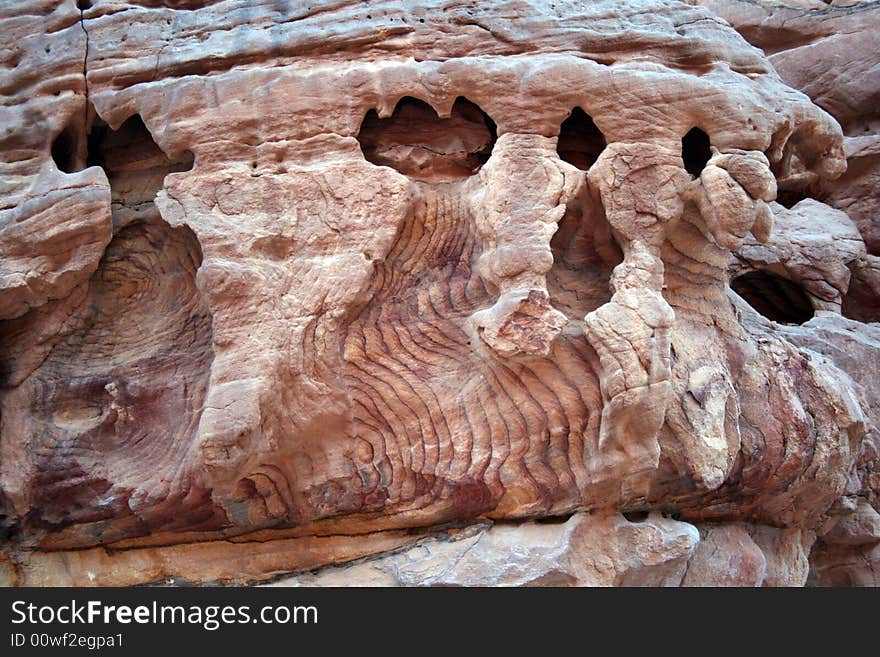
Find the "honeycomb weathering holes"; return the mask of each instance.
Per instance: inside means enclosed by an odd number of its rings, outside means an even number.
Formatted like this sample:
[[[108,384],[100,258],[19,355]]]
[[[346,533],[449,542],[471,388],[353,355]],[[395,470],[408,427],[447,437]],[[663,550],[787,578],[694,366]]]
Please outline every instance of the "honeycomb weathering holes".
[[[358,137],[364,156],[369,162],[381,166],[389,166],[412,178],[428,182],[445,182],[466,178],[474,174],[489,159],[496,137],[496,127],[492,119],[475,104],[460,96],[455,102],[449,118],[441,118],[430,104],[415,98],[405,97],[399,101],[390,117],[381,120],[375,110],[368,111],[362,123]]]
[[[557,144],[557,153],[561,159],[583,170],[588,170],[597,159],[607,144],[604,136],[595,124],[592,118],[579,107],[575,107],[566,120],[562,123]]]
[[[144,163],[156,164],[154,168],[167,169],[166,173],[191,169],[194,161],[192,153],[188,151],[178,158],[168,158],[156,143],[140,116],[136,114],[129,118],[116,130],[112,130],[106,122],[95,116],[86,135],[82,129],[82,124],[74,121],[68,124],[54,140],[51,146],[51,155],[58,169],[66,173],[75,173],[93,165],[103,167],[112,181],[115,172],[139,168]],[[160,182],[154,193],[162,186]]]
[[[194,159],[192,153],[187,150],[181,157],[168,158],[156,143],[140,116],[136,114],[126,120],[117,130],[113,130],[103,121],[96,119],[88,136],[86,165],[91,166],[102,166],[108,173],[108,177],[113,178],[114,173],[144,168],[148,163],[153,168],[167,169],[167,173],[192,169]]]
[[[573,320],[581,321],[585,315],[611,299],[610,278],[613,267],[622,261],[622,255],[610,232],[602,207],[588,200],[587,194],[570,203],[551,242],[554,263],[546,278],[553,306]],[[563,160],[584,171],[590,169],[607,145],[606,139],[593,120],[581,107],[575,107],[561,125],[557,145],[557,155]]]

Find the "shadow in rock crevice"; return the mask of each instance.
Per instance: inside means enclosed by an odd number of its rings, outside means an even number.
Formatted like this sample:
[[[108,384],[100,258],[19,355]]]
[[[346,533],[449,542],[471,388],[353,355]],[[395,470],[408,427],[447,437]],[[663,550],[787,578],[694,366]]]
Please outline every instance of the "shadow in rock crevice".
[[[756,270],[739,276],[730,282],[730,287],[754,309],[767,319],[785,324],[802,324],[810,320],[814,315],[814,309],[809,297],[799,284],[777,275],[763,270]]]
[[[607,145],[605,138],[590,116],[580,107],[575,107],[571,113],[561,125],[557,145],[557,153],[561,159],[585,171],[593,165]]]

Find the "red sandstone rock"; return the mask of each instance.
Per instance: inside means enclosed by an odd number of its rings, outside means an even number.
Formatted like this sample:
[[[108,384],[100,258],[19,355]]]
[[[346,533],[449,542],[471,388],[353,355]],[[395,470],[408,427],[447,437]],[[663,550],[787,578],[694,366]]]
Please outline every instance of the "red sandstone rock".
[[[4,51],[0,140],[0,525],[6,581],[23,584],[131,584],[187,576],[196,582],[242,582],[377,554],[407,544],[406,529],[434,534],[450,523],[475,526],[460,536],[439,536],[350,572],[394,584],[803,585],[814,535],[817,582],[866,583],[871,578],[852,569],[852,547],[873,556],[878,485],[876,376],[878,300],[874,174],[877,8],[780,8],[751,3],[487,3],[478,7],[452,0],[294,3],[95,1],[82,14],[71,0],[29,0],[0,7],[0,23],[12,46]],[[648,512],[645,522],[625,521],[618,512]],[[509,555],[516,545],[530,546],[522,564]],[[295,583],[334,581],[332,570]],[[532,521],[572,515],[557,526]]]
[[[812,257],[827,261],[812,273],[792,274],[819,308],[842,301],[842,314],[859,322],[880,322],[880,268],[877,261],[880,158],[877,113],[880,91],[876,53],[880,44],[880,8],[875,4],[847,0],[840,2],[717,2],[710,0],[702,3],[725,18],[751,43],[763,49],[786,83],[808,94],[812,100],[832,114],[843,128],[847,171],[835,180],[819,180],[801,170],[780,180],[780,201],[789,207],[808,196],[846,213],[845,223],[853,222],[866,248],[854,257],[839,258],[833,275],[828,268],[830,262],[814,248]],[[865,507],[857,500],[868,500],[872,508],[880,508],[876,476],[880,418],[875,402],[868,402],[869,418],[875,427],[863,444],[856,473],[840,501],[835,504],[832,517],[845,516]],[[848,331],[865,332],[864,328],[852,325],[844,332],[821,330],[826,343],[810,332],[798,332],[799,345],[808,340],[812,348],[832,356],[834,362],[862,384],[869,400],[877,384],[864,362],[874,360],[872,346],[849,353],[843,345],[851,342]],[[833,582],[870,582],[860,574],[847,575],[843,572],[852,565],[857,571],[872,552],[859,547],[851,559],[842,547],[824,550],[821,536],[814,555],[818,573],[833,573]],[[842,236],[835,229],[828,235],[828,222],[821,222],[823,230],[814,230],[813,242],[827,255],[843,249],[851,254],[857,253],[837,238]],[[776,280],[762,286],[774,298],[787,283]],[[827,561],[837,559],[847,562],[839,568]],[[868,344],[873,342],[872,332],[867,333]],[[833,224],[841,225],[839,212]]]

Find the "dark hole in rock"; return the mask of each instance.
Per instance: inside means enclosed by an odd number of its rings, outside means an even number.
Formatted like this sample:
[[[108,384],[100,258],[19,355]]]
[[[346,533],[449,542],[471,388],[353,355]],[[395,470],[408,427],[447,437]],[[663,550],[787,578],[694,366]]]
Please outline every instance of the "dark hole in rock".
[[[877,285],[870,269],[858,262],[851,266],[852,274],[847,294],[844,296],[840,313],[847,318],[866,323],[873,322],[880,322],[880,296]]]
[[[592,118],[579,107],[576,107],[562,124],[558,140],[557,152],[561,159],[583,170],[588,170],[597,159],[607,144],[604,136],[595,124]]]
[[[13,518],[9,518],[4,515],[0,515],[0,540],[7,542],[11,542],[15,539],[19,532],[19,529],[17,524]]]
[[[802,200],[809,198],[815,198],[823,201],[819,188],[815,184],[814,175],[810,173],[796,152],[786,145],[786,150],[783,156],[777,161],[771,160],[771,170],[777,180],[777,195],[776,202],[790,209]]]
[[[581,322],[586,314],[609,301],[612,295],[610,284],[612,271],[623,259],[622,252],[613,237],[601,204],[584,190],[580,197],[567,204],[567,210],[551,240],[553,264],[547,275],[547,283],[552,305],[574,321]]]
[[[103,166],[103,162],[102,145],[111,131],[107,123],[96,117],[87,138],[87,166]]]
[[[77,8],[82,11],[92,8],[92,0],[77,0]]]
[[[368,111],[357,135],[365,158],[370,162],[380,166],[389,166],[415,179],[431,182],[447,182],[472,176],[489,159],[497,136],[496,124],[476,105],[461,96],[456,100],[449,118],[440,118],[432,106],[416,98],[405,97],[398,102],[391,117],[380,120],[375,110]]]
[[[51,146],[51,155],[57,169],[65,173],[73,173],[85,169],[85,152],[80,135],[80,131],[71,123],[63,129],[61,133],[56,137]]]
[[[0,541],[11,542],[18,536],[19,532],[18,520],[16,517],[12,504],[4,493],[0,490]]]
[[[126,202],[151,202],[163,185],[165,174],[190,170],[194,163],[193,153],[186,151],[177,157],[169,158],[157,145],[139,115],[134,115],[127,120],[115,131],[96,115],[85,138],[78,119],[74,119],[54,140],[51,147],[51,155],[58,169],[66,173],[74,173],[93,166],[103,167],[110,181],[114,202],[119,202],[121,197],[126,197]]]
[[[682,516],[680,512],[673,508],[666,507],[659,509],[662,517],[671,519],[676,520],[680,520]]]
[[[115,230],[135,220],[156,220],[160,218],[153,202],[159,190],[163,187],[165,177],[170,173],[190,170],[194,162],[193,154],[187,150],[175,158],[169,158],[156,143],[140,116],[134,114],[115,131],[97,117],[88,136],[87,166],[101,166],[110,180],[114,226]]]
[[[682,139],[682,156],[686,170],[695,178],[699,176],[711,157],[710,142],[709,136],[701,129],[694,127]]]
[[[802,324],[810,320],[815,313],[808,296],[799,285],[778,275],[763,271],[754,271],[742,275],[731,281],[730,287],[757,311],[768,319],[784,324]]]
[[[571,513],[566,515],[547,516],[534,519],[535,524],[550,525],[559,525],[567,523],[572,517]]]
[[[787,209],[791,209],[801,201],[811,196],[808,189],[779,189],[777,195],[776,201]]]
[[[642,522],[648,519],[650,513],[646,510],[635,511],[623,512],[622,514],[628,522],[635,523]]]

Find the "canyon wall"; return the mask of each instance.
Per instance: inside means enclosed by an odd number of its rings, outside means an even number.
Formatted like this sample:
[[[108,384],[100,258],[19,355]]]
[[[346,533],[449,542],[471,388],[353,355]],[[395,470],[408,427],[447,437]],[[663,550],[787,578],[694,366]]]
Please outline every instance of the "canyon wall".
[[[880,108],[880,7],[876,3],[637,0],[632,2],[403,0],[28,0],[0,3],[0,80],[0,582],[16,585],[124,585],[153,582],[396,585],[877,585],[880,550]]]

